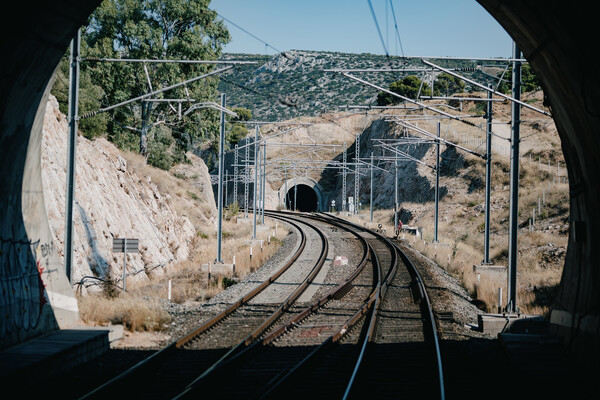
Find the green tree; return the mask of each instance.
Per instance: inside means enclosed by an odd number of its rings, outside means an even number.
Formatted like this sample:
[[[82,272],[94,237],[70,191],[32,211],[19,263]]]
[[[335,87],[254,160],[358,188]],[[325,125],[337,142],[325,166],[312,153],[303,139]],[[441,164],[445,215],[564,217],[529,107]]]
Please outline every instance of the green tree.
[[[529,64],[522,64],[521,69],[521,92],[529,92],[539,90],[541,86],[541,84],[535,73]],[[505,75],[503,80],[498,88],[499,91],[506,94],[510,94],[512,90],[512,73],[513,69],[511,65]]]
[[[463,93],[465,89],[465,85],[464,81],[451,75],[446,73],[441,73],[437,78],[434,85],[436,94],[439,92],[440,94],[444,94],[445,96],[449,96],[456,93]]]
[[[87,46],[85,58],[159,59],[182,60],[217,60],[220,56],[223,45],[229,42],[230,36],[222,21],[218,20],[216,12],[208,9],[209,0],[105,0],[92,15],[83,36]],[[219,113],[210,109],[201,109],[179,119],[178,104],[147,102],[137,102],[113,109],[108,126],[108,138],[120,146],[132,150],[137,146],[142,154],[148,155],[149,147],[146,141],[149,132],[155,124],[159,123],[170,129],[173,142],[169,147],[171,151],[184,152],[197,139],[210,139],[218,135]],[[209,72],[215,69],[215,64],[88,62],[82,65],[82,71],[90,76],[92,82],[102,88],[104,93],[102,100],[104,106],[113,105]],[[163,99],[192,99],[196,102],[213,101],[217,96],[218,76],[212,76],[160,94]],[[165,148],[166,144],[161,142],[156,148]],[[182,103],[183,108],[192,103]]]
[[[245,108],[239,107],[231,109],[237,114],[237,118],[231,118],[230,123],[230,128],[228,131],[226,138],[230,145],[234,145],[247,136],[249,132],[246,124],[240,122],[249,121],[252,117],[251,111]]]
[[[238,108],[233,108],[232,111],[236,113],[238,117],[236,118],[232,118],[232,122],[248,121],[252,118],[252,114],[250,110],[240,107],[236,107]]]
[[[98,110],[101,106],[99,99],[103,98],[104,92],[102,88],[92,82],[88,74],[84,74],[80,77],[79,84],[78,114],[83,115],[90,112]],[[69,52],[63,57],[56,72],[55,79],[51,92],[56,98],[59,104],[59,109],[63,114],[68,115],[69,81],[69,69],[70,55]],[[99,114],[93,118],[86,118],[78,120],[78,129],[86,138],[91,139],[103,135],[106,131],[109,118],[104,114]]]
[[[424,82],[415,75],[410,75],[398,81],[391,83],[389,87],[389,90],[402,96],[407,98],[416,100],[419,95],[428,96],[432,93],[428,84]],[[386,92],[379,92],[377,98],[377,105],[383,106],[400,103],[401,99]]]

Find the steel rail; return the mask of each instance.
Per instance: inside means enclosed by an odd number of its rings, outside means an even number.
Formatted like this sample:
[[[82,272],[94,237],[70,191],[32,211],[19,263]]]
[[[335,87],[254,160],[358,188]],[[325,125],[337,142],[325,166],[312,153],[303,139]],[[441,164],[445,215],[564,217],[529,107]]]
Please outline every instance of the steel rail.
[[[286,264],[258,286],[243,296],[237,301],[223,311],[180,338],[119,374],[80,398],[85,399],[93,398],[100,395],[106,391],[111,390],[114,386],[119,385],[127,379],[136,374],[140,374],[173,354],[176,350],[181,348],[198,336],[207,331],[221,322],[264,290],[272,283],[291,267],[305,249],[306,241],[306,236],[303,230],[297,224],[289,222],[300,232],[300,245]]]
[[[435,361],[437,366],[437,376],[439,389],[440,399],[445,399],[445,393],[443,367],[437,327],[432,305],[425,285],[421,274],[414,264],[402,250],[398,246],[394,245],[403,261],[406,265],[410,265],[409,272],[413,274],[414,284],[418,285],[422,299],[421,304],[426,310],[426,318],[434,348]]]
[[[351,392],[354,383],[358,374],[367,350],[367,346],[371,341],[376,324],[377,316],[379,305],[383,300],[387,292],[387,289],[391,283],[396,273],[398,265],[398,249],[389,239],[378,233],[366,228],[342,219],[336,216],[328,215],[328,217],[339,220],[346,224],[364,232],[368,232],[384,243],[390,251],[392,255],[392,265],[383,281],[381,275],[381,266],[376,253],[373,249],[373,256],[378,269],[379,278],[377,288],[370,297],[370,302],[374,302],[368,328],[364,338],[363,343],[352,374],[349,380],[342,398],[347,399]]]
[[[281,389],[283,385],[296,378],[299,373],[334,344],[338,342],[370,311],[370,316],[366,332],[363,337],[361,348],[345,391],[344,398],[349,393],[360,367],[375,328],[378,308],[397,269],[397,248],[384,237],[367,229],[351,224],[341,219],[336,221],[329,216],[316,215],[311,217],[348,230],[347,225],[353,226],[352,232],[367,246],[368,252],[371,256],[374,271],[377,276],[377,283],[364,303],[345,323],[341,325],[335,333],[327,338],[322,344],[318,346],[293,367],[263,388],[261,398],[268,398],[273,396]],[[365,238],[357,234],[356,230],[365,231],[372,234],[385,243],[392,255],[391,266],[384,280],[381,264],[373,246],[369,244]],[[360,265],[347,280],[311,306],[310,311],[320,307],[348,286],[363,270],[367,260],[364,258]],[[303,319],[309,314],[308,309],[265,339],[263,344],[267,344],[287,331],[291,326]]]
[[[193,396],[202,385],[213,377],[221,376],[234,367],[258,348],[262,341],[257,339],[291,307],[291,306],[306,290],[320,271],[326,260],[328,249],[328,242],[322,231],[313,226],[309,225],[318,233],[323,242],[323,246],[317,262],[309,274],[287,299],[278,307],[276,311],[257,328],[252,331],[245,339],[232,348],[216,362],[214,363],[199,376],[188,385],[175,399],[187,398],[189,396]],[[290,217],[285,217],[271,213],[271,217],[286,220],[290,223]]]
[[[418,269],[406,254],[395,244],[385,237],[379,235],[393,247],[406,266],[413,280],[412,284],[417,286],[421,299],[415,299],[420,302],[425,314],[434,351],[440,399],[445,399],[445,393],[443,367],[437,327],[432,305],[425,285],[421,274]],[[331,217],[345,222],[350,225],[354,225],[357,229],[372,232],[368,229],[344,220],[336,216],[325,214]]]

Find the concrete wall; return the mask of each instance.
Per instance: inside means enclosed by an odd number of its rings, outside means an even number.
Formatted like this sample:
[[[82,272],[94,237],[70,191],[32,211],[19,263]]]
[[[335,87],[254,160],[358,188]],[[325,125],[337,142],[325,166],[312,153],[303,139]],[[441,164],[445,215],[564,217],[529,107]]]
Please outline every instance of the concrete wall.
[[[5,347],[56,329],[73,325],[78,319],[77,304],[72,288],[56,253],[47,219],[41,181],[41,133],[49,85],[55,69],[80,25],[84,23],[99,1],[73,1],[58,2],[23,1],[15,3],[11,12],[2,13],[0,28],[0,51],[3,55],[0,73],[0,233],[0,347]]]
[[[600,238],[600,184],[600,134],[599,65],[593,61],[597,55],[596,37],[598,37],[596,15],[588,7],[561,1],[505,0],[477,0],[499,22],[514,39],[544,85],[544,90],[558,129],[569,174],[570,194],[570,232],[568,248],[559,294],[552,311],[551,322],[553,332],[561,338],[575,361],[593,360],[596,366],[600,349],[600,247],[596,244]]]

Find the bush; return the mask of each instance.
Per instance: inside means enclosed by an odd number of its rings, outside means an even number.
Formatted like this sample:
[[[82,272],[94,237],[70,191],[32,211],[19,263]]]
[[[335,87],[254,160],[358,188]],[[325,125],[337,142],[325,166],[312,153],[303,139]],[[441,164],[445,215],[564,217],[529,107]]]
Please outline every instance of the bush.
[[[173,164],[173,159],[170,153],[168,145],[160,142],[152,142],[149,149],[148,156],[147,160],[149,164],[157,168],[165,170],[169,170]]]
[[[108,298],[102,296],[90,295],[84,297],[79,300],[79,309],[82,320],[89,324],[99,325],[120,324],[130,331],[158,331],[163,329],[166,324],[170,322],[171,318],[160,306],[157,302],[148,299],[124,297]]]
[[[423,82],[415,75],[410,75],[399,81],[394,82],[389,86],[389,90],[402,96],[411,99],[416,99],[420,92],[421,95],[430,95],[431,91],[428,84]],[[385,92],[380,92],[377,97],[377,105],[384,106],[399,103],[401,100],[397,97]]]
[[[240,210],[239,206],[237,202],[233,202],[235,203],[231,203],[225,208],[224,219],[229,220],[234,217],[238,214]]]

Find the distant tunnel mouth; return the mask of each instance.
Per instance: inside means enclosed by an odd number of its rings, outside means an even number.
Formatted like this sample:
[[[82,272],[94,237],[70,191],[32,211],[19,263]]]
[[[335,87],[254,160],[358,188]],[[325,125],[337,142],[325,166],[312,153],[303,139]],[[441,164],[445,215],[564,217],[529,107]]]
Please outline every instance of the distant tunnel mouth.
[[[298,185],[291,187],[286,194],[285,199],[285,203],[286,209],[304,212],[311,212],[318,211],[318,198],[317,194],[313,188],[307,185],[299,184]]]

